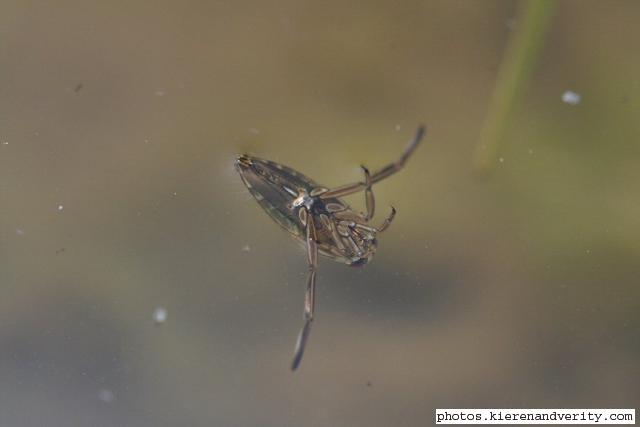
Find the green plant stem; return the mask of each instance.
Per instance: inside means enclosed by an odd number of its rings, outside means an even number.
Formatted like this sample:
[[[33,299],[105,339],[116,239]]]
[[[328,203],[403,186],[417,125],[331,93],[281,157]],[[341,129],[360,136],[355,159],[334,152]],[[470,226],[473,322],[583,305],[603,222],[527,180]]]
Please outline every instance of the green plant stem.
[[[477,172],[487,173],[494,163],[500,142],[503,138],[508,125],[510,115],[516,107],[520,98],[524,92],[542,48],[555,6],[555,0],[527,0],[521,4],[521,9],[516,22],[517,28],[509,41],[505,54],[499,69],[496,86],[487,113],[476,149],[474,166]]]

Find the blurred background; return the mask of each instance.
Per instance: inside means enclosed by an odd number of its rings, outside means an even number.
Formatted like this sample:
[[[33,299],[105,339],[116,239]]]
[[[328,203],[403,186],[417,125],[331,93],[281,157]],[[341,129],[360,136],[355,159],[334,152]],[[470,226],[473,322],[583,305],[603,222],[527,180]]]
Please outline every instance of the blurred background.
[[[640,2],[558,1],[524,94],[512,114],[488,174],[474,173],[474,157],[509,39],[518,31],[520,3],[509,1],[314,2],[285,0],[277,2],[46,2],[6,0],[0,11],[0,426],[423,426],[433,423],[435,408],[633,408],[640,400],[640,264],[640,77]],[[392,204],[399,211],[370,265],[356,270],[323,258],[320,262],[314,329],[300,370],[292,375],[288,368],[302,316],[307,265],[304,251],[263,212],[244,187],[232,165],[236,155],[245,152],[286,164],[330,187],[361,179],[360,163],[375,170],[398,156],[420,122],[428,125],[428,135],[402,172],[376,186],[377,225]],[[347,199],[355,209],[364,209],[362,195]],[[580,96],[580,102],[562,102],[567,90]]]

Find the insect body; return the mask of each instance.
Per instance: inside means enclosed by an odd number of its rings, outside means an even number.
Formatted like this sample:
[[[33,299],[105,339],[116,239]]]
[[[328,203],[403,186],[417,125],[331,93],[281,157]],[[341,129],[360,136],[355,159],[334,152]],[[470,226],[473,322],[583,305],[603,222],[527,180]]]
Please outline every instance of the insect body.
[[[375,207],[372,185],[388,177],[402,168],[423,137],[424,128],[421,125],[398,160],[373,173],[363,166],[364,180],[331,189],[320,185],[297,171],[277,163],[245,155],[240,155],[236,161],[236,167],[243,181],[253,196],[272,219],[299,240],[305,244],[309,269],[304,307],[304,323],[297,340],[291,368],[295,370],[301,361],[313,318],[316,275],[319,254],[353,266],[362,266],[372,258],[377,246],[376,236],[389,226],[395,215],[395,209],[391,207],[391,212],[377,228],[369,224],[374,215]],[[340,198],[363,190],[365,194],[366,213],[360,213],[353,210]]]

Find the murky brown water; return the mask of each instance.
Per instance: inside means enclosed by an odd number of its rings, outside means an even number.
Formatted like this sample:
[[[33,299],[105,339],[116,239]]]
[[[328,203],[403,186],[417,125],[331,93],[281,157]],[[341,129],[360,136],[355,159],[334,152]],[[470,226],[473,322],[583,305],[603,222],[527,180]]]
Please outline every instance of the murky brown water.
[[[471,172],[473,155],[506,42],[517,24],[515,2],[278,2],[113,3],[8,1],[0,11],[0,426],[422,426],[431,424],[437,407],[634,407],[640,399],[639,266],[640,246],[639,145],[640,8],[636,2],[560,2],[537,69],[500,149],[492,175],[481,180]],[[370,266],[353,269],[321,259],[314,329],[300,372],[289,372],[290,356],[301,321],[306,269],[305,253],[262,212],[233,170],[233,157],[244,151],[287,164],[331,187],[361,178],[359,164],[375,169],[397,157],[419,122],[429,125],[428,136],[403,172],[375,186],[379,219],[391,204],[399,211]],[[563,93],[570,90],[581,96],[577,106],[562,102]],[[352,205],[362,209],[363,197],[350,197]]]

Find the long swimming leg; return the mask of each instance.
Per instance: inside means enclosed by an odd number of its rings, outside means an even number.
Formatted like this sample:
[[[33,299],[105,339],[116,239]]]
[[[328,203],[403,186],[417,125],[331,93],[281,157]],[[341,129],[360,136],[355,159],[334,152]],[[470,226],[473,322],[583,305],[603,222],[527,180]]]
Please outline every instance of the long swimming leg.
[[[304,306],[304,324],[299,334],[294,351],[294,355],[291,366],[291,370],[296,370],[300,364],[310,332],[311,324],[313,320],[314,312],[315,287],[317,266],[318,250],[316,241],[317,239],[313,216],[307,212],[306,237],[307,253],[309,268]]]
[[[399,159],[392,163],[371,174],[369,183],[365,182],[360,182],[348,184],[326,191],[318,196],[323,199],[346,196],[363,190],[368,188],[372,185],[388,177],[402,169],[408,159],[416,149],[423,137],[425,132],[425,126],[420,126],[400,157]]]

